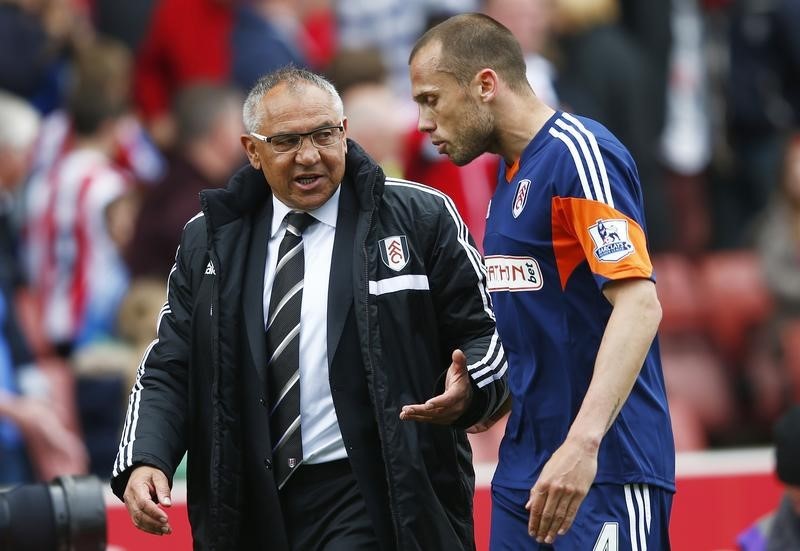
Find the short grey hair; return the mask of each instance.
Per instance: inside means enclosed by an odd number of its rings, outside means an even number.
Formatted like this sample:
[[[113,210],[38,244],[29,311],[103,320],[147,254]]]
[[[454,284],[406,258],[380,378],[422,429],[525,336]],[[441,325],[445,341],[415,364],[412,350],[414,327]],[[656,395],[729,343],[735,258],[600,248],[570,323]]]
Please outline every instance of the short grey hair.
[[[41,116],[32,105],[22,98],[0,90],[0,149],[4,148],[22,150],[32,145],[38,136],[41,120]]]
[[[337,112],[341,119],[345,116],[341,97],[332,83],[322,76],[302,68],[291,66],[286,66],[261,77],[251,89],[244,103],[243,112],[243,122],[247,132],[257,132],[262,122],[263,114],[259,112],[259,106],[264,96],[271,90],[279,85],[284,84],[292,90],[296,90],[301,84],[311,84],[326,92],[333,98]]]

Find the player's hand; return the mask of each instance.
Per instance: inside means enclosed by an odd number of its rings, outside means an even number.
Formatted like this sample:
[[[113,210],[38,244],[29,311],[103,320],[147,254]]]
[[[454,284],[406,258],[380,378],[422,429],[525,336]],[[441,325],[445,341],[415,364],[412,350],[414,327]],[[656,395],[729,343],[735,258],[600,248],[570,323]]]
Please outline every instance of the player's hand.
[[[510,393],[507,398],[494,414],[492,415],[485,421],[477,423],[466,429],[466,433],[476,434],[484,432],[488,430],[511,411],[512,401]]]
[[[161,507],[171,507],[170,490],[167,478],[161,470],[149,466],[139,466],[134,469],[129,478],[123,497],[130,516],[134,525],[141,530],[158,535],[172,534],[172,530],[169,524],[167,515]]]
[[[525,507],[530,512],[529,523],[529,534],[541,543],[552,544],[557,536],[564,535],[570,528],[576,516],[578,509],[593,483],[597,470],[597,450],[589,451],[583,446],[568,439],[556,451],[544,466],[536,483],[530,491],[530,498]]]
[[[472,398],[472,387],[466,363],[466,357],[460,349],[456,349],[452,355],[452,362],[447,372],[445,382],[445,391],[441,394],[430,399],[423,404],[407,405],[403,406],[400,413],[400,419],[405,420],[428,422],[438,424],[451,424],[465,412]]]

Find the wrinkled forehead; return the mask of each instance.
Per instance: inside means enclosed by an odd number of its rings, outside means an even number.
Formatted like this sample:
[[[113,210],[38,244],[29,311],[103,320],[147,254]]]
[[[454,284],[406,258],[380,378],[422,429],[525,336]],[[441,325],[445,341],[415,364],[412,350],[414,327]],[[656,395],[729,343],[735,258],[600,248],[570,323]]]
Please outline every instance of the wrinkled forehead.
[[[282,83],[272,89],[262,98],[261,105],[264,115],[262,119],[263,123],[270,131],[290,132],[298,132],[326,125],[332,125],[341,124],[343,117],[341,103],[326,90],[309,83],[295,84],[288,84]]]

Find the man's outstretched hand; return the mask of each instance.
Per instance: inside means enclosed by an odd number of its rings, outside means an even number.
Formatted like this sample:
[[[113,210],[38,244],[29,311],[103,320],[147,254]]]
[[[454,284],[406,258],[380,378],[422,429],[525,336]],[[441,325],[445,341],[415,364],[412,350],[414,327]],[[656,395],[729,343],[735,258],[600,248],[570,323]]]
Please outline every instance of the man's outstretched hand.
[[[452,355],[452,362],[446,374],[445,389],[443,393],[430,399],[423,404],[407,405],[403,406],[400,415],[401,420],[428,422],[438,424],[451,424],[465,412],[472,398],[472,388],[466,362],[466,357],[460,349],[456,349]]]

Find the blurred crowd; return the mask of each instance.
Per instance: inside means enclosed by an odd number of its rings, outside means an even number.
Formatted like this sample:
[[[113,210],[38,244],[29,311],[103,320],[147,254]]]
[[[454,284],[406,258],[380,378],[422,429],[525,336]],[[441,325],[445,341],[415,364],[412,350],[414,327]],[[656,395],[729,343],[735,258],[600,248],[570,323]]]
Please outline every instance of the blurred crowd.
[[[183,225],[199,211],[198,190],[222,186],[246,160],[240,142],[242,97],[260,75],[290,63],[324,73],[335,83],[343,98],[349,136],[362,144],[389,174],[427,183],[451,195],[480,245],[487,201],[493,193],[497,160],[484,155],[463,168],[450,164],[416,128],[416,109],[410,97],[406,58],[416,38],[428,27],[457,12],[483,11],[509,27],[522,43],[533,88],[551,106],[600,120],[633,152],[641,176],[651,251],[664,313],[660,341],[678,450],[767,443],[770,424],[800,398],[800,32],[800,2],[793,0],[275,0],[0,0],[0,485],[87,471],[109,477],[125,404],[143,353],[155,338],[156,324]],[[473,440],[477,460],[494,460],[501,424]]]

